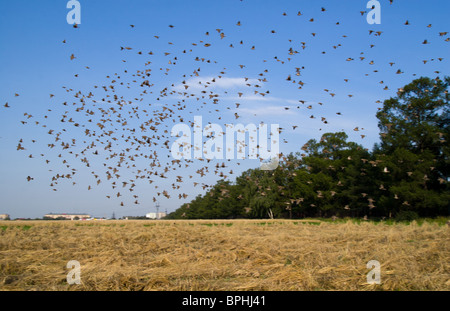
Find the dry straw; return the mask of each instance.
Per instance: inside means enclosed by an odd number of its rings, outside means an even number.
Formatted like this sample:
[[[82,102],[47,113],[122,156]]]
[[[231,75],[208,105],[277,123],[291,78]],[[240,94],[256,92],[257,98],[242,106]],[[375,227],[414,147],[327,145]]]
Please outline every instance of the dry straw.
[[[367,223],[333,223],[313,221],[263,220],[185,221],[68,221],[2,222],[0,229],[0,290],[264,290],[450,290],[449,255],[449,227],[430,223],[403,225],[394,225]],[[81,285],[68,285],[66,278],[69,269],[65,266],[69,260],[78,260],[81,266]],[[381,285],[367,284],[367,264],[372,259],[381,263]]]

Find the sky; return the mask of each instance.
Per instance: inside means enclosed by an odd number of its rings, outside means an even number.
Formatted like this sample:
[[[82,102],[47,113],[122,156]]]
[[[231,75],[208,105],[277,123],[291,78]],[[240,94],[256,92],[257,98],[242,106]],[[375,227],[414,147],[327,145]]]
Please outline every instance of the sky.
[[[259,160],[245,159],[192,159],[173,166],[174,157],[165,146],[172,146],[177,137],[169,135],[175,124],[191,124],[196,116],[202,116],[203,126],[216,123],[225,131],[227,124],[280,125],[280,153],[298,152],[309,139],[319,139],[324,132],[346,131],[349,139],[369,149],[380,139],[375,114],[383,101],[395,96],[398,89],[420,76],[443,77],[449,73],[449,1],[380,0],[381,24],[367,23],[367,0],[329,1],[266,1],[262,0],[196,1],[123,1],[79,0],[81,21],[77,28],[67,23],[67,1],[0,1],[0,103],[0,213],[8,213],[13,218],[39,218],[48,213],[87,213],[99,217],[142,215],[156,211],[154,197],[160,204],[160,211],[172,211],[208,190],[201,185],[211,185],[222,178],[232,181],[246,169],[259,167]],[[136,154],[133,163],[125,161],[119,168],[116,162],[122,152],[126,157]],[[133,138],[152,137],[153,144],[138,144]],[[158,113],[167,115],[153,130],[148,129],[158,118]],[[210,167],[203,177],[197,171],[206,165]],[[215,165],[227,164],[215,174]],[[72,178],[51,178],[72,173]],[[151,166],[156,157],[160,167]],[[16,150],[19,142],[26,150]],[[100,130],[96,123],[103,123],[104,129]],[[141,85],[146,79],[151,87]],[[130,191],[129,183],[137,184]],[[165,189],[170,198],[161,194]]]

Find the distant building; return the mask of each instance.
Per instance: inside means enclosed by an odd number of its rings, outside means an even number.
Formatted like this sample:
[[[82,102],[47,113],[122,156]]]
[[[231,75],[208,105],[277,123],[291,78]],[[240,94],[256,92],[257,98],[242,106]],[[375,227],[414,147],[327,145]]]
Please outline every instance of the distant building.
[[[167,214],[165,212],[161,212],[155,213],[156,212],[151,212],[146,214],[146,217],[150,219],[159,219],[164,218]]]
[[[10,219],[10,215],[8,214],[0,214],[0,220],[9,220]]]
[[[84,220],[89,219],[92,217],[88,214],[68,214],[64,213],[60,214],[53,213],[49,213],[49,214],[44,215],[44,219],[59,219],[78,220]]]

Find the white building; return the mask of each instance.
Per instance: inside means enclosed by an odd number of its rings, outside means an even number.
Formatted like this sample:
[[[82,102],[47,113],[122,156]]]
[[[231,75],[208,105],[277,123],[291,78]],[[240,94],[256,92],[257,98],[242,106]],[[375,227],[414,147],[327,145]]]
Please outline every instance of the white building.
[[[163,212],[154,213],[156,212],[151,212],[146,214],[146,217],[150,219],[160,219],[166,216],[166,214],[167,213]]]
[[[9,214],[0,214],[0,220],[5,220],[10,219],[10,218]]]
[[[51,213],[44,215],[44,219],[58,219],[83,220],[91,218],[92,217],[88,214],[68,214],[64,213],[58,214],[54,213]]]

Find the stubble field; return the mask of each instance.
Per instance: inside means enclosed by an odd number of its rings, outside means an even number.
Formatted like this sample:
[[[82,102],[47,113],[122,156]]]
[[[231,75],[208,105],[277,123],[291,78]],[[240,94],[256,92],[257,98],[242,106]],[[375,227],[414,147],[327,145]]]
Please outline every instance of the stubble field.
[[[358,224],[351,221],[334,223],[312,220],[305,221],[281,220],[153,221],[110,220],[112,221],[0,221],[0,290],[226,290],[267,290],[271,291],[288,290],[450,290],[450,259],[449,226],[434,223],[389,224],[362,222]],[[371,260],[377,260],[381,264],[380,275],[382,284],[367,284],[367,274],[372,270],[365,266]],[[66,265],[71,259],[80,262],[80,284],[68,284],[66,277],[70,270]]]

